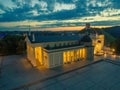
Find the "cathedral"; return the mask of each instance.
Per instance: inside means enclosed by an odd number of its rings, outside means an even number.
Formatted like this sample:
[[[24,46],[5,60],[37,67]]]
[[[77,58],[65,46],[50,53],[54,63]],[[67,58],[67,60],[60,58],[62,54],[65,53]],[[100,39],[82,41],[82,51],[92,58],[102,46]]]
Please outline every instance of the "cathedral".
[[[104,35],[97,33],[98,32],[93,33],[92,29],[90,29],[90,27],[87,23],[86,26],[85,30],[89,31],[88,32],[84,34],[73,35],[62,35],[64,34],[56,35],[40,35],[36,33],[32,33],[26,37],[27,53],[27,57],[29,61],[30,61],[32,65],[36,67],[39,66],[45,66],[47,68],[54,68],[60,66],[62,66],[64,64],[69,64],[73,62],[77,62],[83,60],[94,60],[94,54],[101,52],[104,44]]]

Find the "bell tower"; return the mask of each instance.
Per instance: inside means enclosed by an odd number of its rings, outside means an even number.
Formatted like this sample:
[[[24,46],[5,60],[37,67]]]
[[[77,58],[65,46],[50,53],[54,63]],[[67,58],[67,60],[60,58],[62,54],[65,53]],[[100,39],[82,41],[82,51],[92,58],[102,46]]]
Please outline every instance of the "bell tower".
[[[86,30],[90,29],[90,23],[86,23],[86,27],[85,28]]]

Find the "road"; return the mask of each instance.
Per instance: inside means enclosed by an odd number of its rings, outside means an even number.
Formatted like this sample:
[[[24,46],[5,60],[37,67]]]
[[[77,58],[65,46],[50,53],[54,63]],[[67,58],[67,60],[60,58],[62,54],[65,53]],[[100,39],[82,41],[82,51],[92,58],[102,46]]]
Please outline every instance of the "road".
[[[97,61],[95,60],[106,59],[115,60],[120,61],[120,55],[115,55],[107,54],[103,54],[105,55],[98,56],[94,56],[94,60]]]

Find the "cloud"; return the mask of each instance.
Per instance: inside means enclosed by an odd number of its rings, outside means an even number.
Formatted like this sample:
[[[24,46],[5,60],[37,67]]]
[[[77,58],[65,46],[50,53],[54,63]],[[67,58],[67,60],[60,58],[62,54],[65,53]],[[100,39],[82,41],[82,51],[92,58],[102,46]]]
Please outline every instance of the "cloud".
[[[74,10],[63,10],[61,11],[60,11],[48,14],[44,15],[39,15],[41,16],[34,17],[34,20],[42,21],[45,20],[63,20],[70,19],[80,16],[79,13],[77,16],[77,12]]]
[[[117,9],[109,8],[105,10],[104,10],[101,12],[100,13],[101,16],[107,17],[116,16],[120,16],[120,9]]]
[[[32,0],[12,0],[13,3],[19,8],[20,7],[21,8],[25,6],[30,7],[32,3]]]
[[[107,18],[109,17],[116,16],[120,15],[120,1],[118,0],[10,0],[14,3],[14,7],[9,8],[4,6],[6,5],[4,4],[0,4],[0,22],[8,22],[17,21],[34,20],[38,21],[59,20],[66,20],[73,19],[77,20],[78,19],[82,19],[88,17],[94,17],[98,15],[99,16]],[[86,21],[94,19],[95,20],[94,18],[87,18]]]
[[[1,13],[0,14],[3,14],[4,11],[4,13],[10,10],[10,8],[6,7],[1,3],[0,2],[0,7]]]
[[[69,4],[59,3],[55,3],[54,8],[54,12],[58,11],[67,10],[71,10],[76,8],[75,4]]]

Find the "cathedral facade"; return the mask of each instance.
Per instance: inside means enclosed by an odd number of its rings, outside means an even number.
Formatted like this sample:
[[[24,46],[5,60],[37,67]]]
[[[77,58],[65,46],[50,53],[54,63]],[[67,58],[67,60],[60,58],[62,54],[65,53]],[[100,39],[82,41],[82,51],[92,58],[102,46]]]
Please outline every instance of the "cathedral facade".
[[[68,64],[73,62],[77,62],[83,60],[93,60],[94,58],[94,48],[92,44],[92,41],[89,35],[73,35],[69,36],[61,35],[52,35],[44,36],[38,35],[33,33],[29,36],[26,37],[27,51],[27,57],[29,61],[30,61],[33,66],[45,66],[47,68],[53,68],[58,66],[62,66],[64,64]]]
[[[103,33],[99,30],[94,29],[90,27],[90,24],[86,24],[86,27],[80,32],[84,32],[83,33],[75,35],[74,34],[68,35],[62,34],[64,33],[57,35],[59,34],[49,34],[51,35],[43,34],[45,35],[41,34],[42,35],[32,32],[34,33],[30,34],[26,37],[27,51],[27,57],[29,61],[30,61],[33,66],[45,66],[47,68],[53,68],[58,66],[62,66],[64,64],[68,64],[73,62],[77,62],[83,60],[94,60],[94,54],[96,55],[102,53],[103,53],[104,41],[104,37]]]

